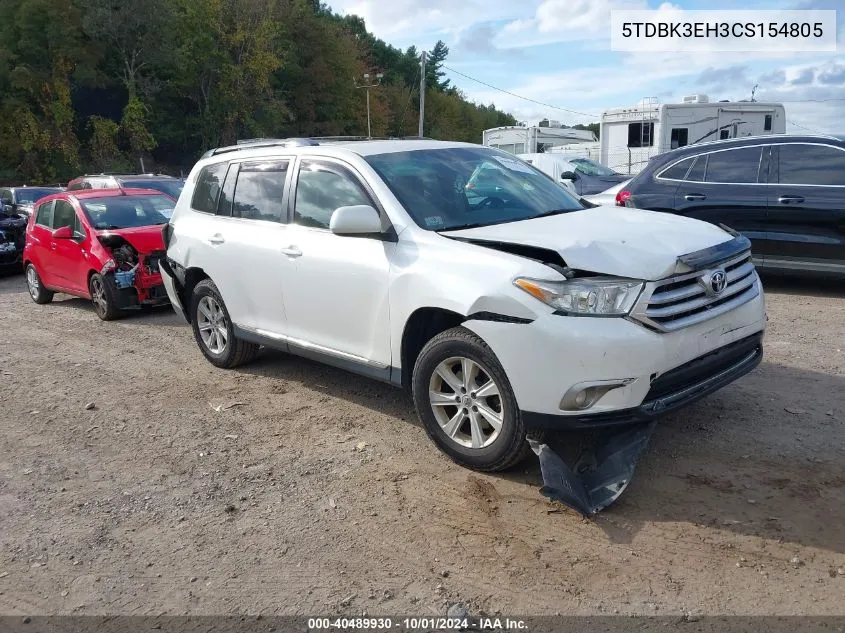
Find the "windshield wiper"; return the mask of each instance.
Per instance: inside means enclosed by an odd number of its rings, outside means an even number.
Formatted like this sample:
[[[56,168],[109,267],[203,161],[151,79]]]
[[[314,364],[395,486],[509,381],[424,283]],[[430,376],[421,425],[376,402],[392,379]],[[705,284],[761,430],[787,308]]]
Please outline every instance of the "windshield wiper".
[[[533,219],[555,215],[559,214],[573,211],[575,209],[567,209],[563,208],[561,209],[556,209],[547,211],[539,214],[530,218],[524,218],[527,219]]]

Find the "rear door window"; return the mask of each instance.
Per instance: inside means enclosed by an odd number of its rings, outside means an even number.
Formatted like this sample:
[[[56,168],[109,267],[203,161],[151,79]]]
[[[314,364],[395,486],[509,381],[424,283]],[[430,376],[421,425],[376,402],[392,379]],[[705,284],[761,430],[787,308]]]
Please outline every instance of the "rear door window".
[[[779,180],[781,184],[827,186],[845,186],[845,151],[831,146],[804,144],[785,144],[779,146]]]
[[[695,157],[691,157],[674,164],[660,173],[659,177],[663,179],[679,180],[683,180],[695,160]]]
[[[760,164],[761,152],[761,146],[755,146],[710,153],[708,157],[705,178],[706,183],[729,183],[744,184],[757,183]]]
[[[194,191],[191,206],[194,210],[202,212],[214,214],[216,212],[218,201],[228,165],[227,161],[206,166],[200,171]]]
[[[283,222],[283,196],[289,161],[272,160],[274,161],[247,162],[240,165],[234,192],[232,208],[232,216],[246,219],[279,222]]]

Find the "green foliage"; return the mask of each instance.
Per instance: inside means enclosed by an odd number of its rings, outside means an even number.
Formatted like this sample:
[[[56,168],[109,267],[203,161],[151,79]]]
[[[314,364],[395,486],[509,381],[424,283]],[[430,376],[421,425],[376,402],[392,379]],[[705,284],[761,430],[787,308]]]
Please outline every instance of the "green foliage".
[[[588,130],[593,132],[598,139],[600,135],[600,125],[599,121],[594,123],[584,124],[578,124],[573,126],[574,129],[584,130]]]
[[[382,84],[369,93],[373,136],[415,136],[419,109],[420,53],[414,46],[403,51],[371,35],[361,17],[337,15],[320,0],[3,0],[0,4],[0,174],[29,182],[67,180],[86,170],[133,169],[140,158],[159,169],[187,170],[206,149],[247,137],[301,135],[364,135],[367,128],[366,93],[355,87],[365,73],[384,73]],[[443,67],[450,49],[440,40],[429,53],[426,71],[426,136],[480,142],[482,129],[515,123],[514,118],[490,106],[471,104],[445,77]]]

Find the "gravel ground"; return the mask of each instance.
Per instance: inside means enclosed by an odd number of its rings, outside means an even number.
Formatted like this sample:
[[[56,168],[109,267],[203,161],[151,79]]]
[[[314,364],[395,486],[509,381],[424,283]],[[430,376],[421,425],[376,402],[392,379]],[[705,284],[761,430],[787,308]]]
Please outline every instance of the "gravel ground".
[[[449,605],[462,602],[471,613],[544,614],[845,614],[845,285],[767,280],[769,321],[764,362],[753,374],[661,423],[642,458],[634,481],[618,503],[590,522],[549,503],[538,492],[540,472],[533,460],[504,475],[480,475],[455,466],[429,443],[407,397],[392,388],[305,360],[266,350],[255,363],[234,371],[217,370],[201,357],[188,326],[167,309],[100,323],[87,301],[57,295],[55,303],[41,307],[29,300],[21,274],[0,278],[0,613],[11,614],[323,614],[327,613],[444,614]]]

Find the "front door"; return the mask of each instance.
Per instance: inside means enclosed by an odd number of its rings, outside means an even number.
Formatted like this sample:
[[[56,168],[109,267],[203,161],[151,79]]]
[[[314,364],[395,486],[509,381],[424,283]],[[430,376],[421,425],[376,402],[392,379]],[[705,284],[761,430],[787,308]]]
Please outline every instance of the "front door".
[[[345,206],[368,205],[377,208],[372,196],[360,179],[348,166],[328,159],[300,160],[292,202],[292,220],[282,246],[285,289],[284,299],[290,343],[376,370],[385,369],[391,364],[388,296],[389,258],[396,243],[371,236],[338,236],[328,229],[334,209]]]
[[[772,183],[769,188],[768,206],[771,241],[771,253],[767,264],[777,268],[822,272],[845,273],[845,149],[826,144],[795,143],[776,145]]]
[[[68,201],[60,199],[55,201],[52,226],[53,231],[64,226],[70,227],[73,233],[73,239],[56,239],[51,236],[50,247],[52,254],[51,259],[57,283],[60,287],[74,294],[88,295],[88,274],[90,267],[88,260],[89,244],[89,238],[84,230],[78,214],[81,213]]]

